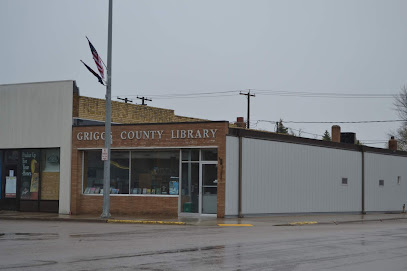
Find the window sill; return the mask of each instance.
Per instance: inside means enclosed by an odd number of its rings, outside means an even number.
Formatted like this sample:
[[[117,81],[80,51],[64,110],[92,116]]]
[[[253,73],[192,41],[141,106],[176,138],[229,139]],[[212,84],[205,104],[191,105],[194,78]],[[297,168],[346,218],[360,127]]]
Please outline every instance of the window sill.
[[[142,197],[177,197],[180,195],[176,195],[160,194],[110,194],[110,196],[112,196],[117,197],[115,196],[122,197]],[[82,194],[82,196],[103,196],[103,194]]]

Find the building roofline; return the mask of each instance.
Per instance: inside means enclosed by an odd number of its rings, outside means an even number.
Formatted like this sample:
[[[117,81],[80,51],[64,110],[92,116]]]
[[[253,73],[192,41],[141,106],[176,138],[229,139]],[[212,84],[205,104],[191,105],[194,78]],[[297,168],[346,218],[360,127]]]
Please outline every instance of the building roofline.
[[[197,121],[177,122],[168,122],[156,123],[158,122],[150,123],[136,123],[116,124],[110,124],[113,126],[135,126],[152,125],[150,126],[157,125],[166,125],[173,124],[171,125],[182,124],[193,124],[212,123],[230,123],[227,121],[211,121],[206,120],[202,121]],[[88,125],[84,126],[80,125],[73,125],[73,127],[100,127],[100,126],[104,127],[106,125],[102,124],[100,125]]]
[[[74,80],[57,80],[55,81],[49,81],[33,82],[16,83],[2,84],[0,84],[0,86],[4,86],[19,85],[37,84],[56,83],[69,82],[74,82],[75,86],[76,85],[76,81]]]
[[[395,151],[388,149],[384,149],[353,144],[341,143],[329,141],[325,141],[316,139],[298,137],[290,135],[254,130],[250,130],[243,128],[234,128],[230,127],[227,135],[232,136],[243,137],[248,138],[268,140],[281,142],[305,145],[322,147],[339,149],[362,152],[378,153],[382,154],[398,156],[403,156],[407,157],[407,152],[403,151]]]

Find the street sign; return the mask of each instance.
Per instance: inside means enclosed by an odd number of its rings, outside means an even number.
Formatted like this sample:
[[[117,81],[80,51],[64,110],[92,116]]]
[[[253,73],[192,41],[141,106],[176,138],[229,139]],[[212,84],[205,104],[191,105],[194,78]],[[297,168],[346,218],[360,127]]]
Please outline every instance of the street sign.
[[[102,148],[102,153],[101,160],[103,161],[107,161],[108,159],[108,152],[107,148]]]

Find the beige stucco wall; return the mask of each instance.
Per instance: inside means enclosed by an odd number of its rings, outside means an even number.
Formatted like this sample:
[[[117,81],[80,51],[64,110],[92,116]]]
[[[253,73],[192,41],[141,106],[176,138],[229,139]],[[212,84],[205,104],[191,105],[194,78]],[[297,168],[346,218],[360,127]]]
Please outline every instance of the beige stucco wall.
[[[59,198],[59,213],[67,215],[70,211],[71,168],[72,136],[72,106],[74,81],[70,80],[68,81],[0,85],[0,149],[43,148],[60,148],[60,175]]]

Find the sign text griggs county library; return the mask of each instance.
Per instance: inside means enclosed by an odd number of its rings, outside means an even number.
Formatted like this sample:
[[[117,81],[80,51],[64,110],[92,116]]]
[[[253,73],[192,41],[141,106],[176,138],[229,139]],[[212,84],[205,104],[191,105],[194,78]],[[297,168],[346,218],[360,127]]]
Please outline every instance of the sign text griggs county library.
[[[169,137],[171,139],[196,139],[215,138],[218,129],[191,129],[187,130],[170,130],[167,135],[164,130],[144,130],[128,131],[124,131],[120,132],[120,140],[148,140],[161,139],[165,137]],[[105,140],[105,132],[78,132],[76,137],[78,141],[90,141]],[[112,141],[114,139],[112,133],[111,134]]]

